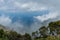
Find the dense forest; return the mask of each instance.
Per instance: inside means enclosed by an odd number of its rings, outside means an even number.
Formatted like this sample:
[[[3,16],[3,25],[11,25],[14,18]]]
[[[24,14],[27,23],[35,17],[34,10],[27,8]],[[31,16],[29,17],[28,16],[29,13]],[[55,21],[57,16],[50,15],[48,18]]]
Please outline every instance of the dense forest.
[[[27,33],[26,33],[23,35],[20,34],[14,31],[10,31],[4,30],[4,29],[0,27],[0,40],[60,40],[60,21],[56,21],[54,22],[50,22],[47,27],[45,26],[40,27],[37,31],[33,32],[32,33],[31,35]],[[1,26],[1,25],[0,24],[0,26]]]

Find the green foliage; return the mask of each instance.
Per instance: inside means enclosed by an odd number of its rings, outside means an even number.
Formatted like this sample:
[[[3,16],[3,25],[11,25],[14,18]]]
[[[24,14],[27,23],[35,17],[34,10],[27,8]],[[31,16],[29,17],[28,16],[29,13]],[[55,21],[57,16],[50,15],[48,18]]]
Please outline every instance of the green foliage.
[[[47,27],[43,26],[40,28],[38,28],[40,29],[35,32],[32,32],[32,37],[30,34],[26,33],[23,35],[20,34],[14,31],[6,31],[2,28],[2,30],[0,27],[0,40],[33,40],[31,39],[38,40],[60,40],[60,21],[55,21],[57,22],[50,22],[48,26]],[[2,27],[2,25],[0,26]]]
[[[39,31],[40,37],[39,35],[38,39],[36,39],[37,36],[33,39],[37,40],[60,40],[60,21],[55,21],[57,22],[50,22],[48,26],[47,27],[43,26],[40,28],[39,27]],[[34,33],[33,32],[33,34],[34,34]]]
[[[3,37],[4,35],[4,30],[2,29],[0,29],[0,37]]]
[[[31,36],[27,33],[26,32],[24,36],[23,34],[24,40],[31,40]]]
[[[0,31],[0,40],[31,40],[31,36],[27,33],[24,35],[18,34],[17,32],[13,31],[9,31],[7,32],[2,29]]]

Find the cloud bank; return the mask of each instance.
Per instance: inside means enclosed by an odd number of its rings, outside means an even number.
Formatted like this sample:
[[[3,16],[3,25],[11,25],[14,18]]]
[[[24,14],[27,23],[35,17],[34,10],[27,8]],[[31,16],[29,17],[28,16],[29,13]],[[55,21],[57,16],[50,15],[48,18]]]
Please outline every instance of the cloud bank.
[[[5,26],[10,24],[12,22],[10,18],[4,15],[1,15],[0,18],[0,24],[5,25]]]
[[[6,26],[12,30],[13,28],[13,30],[18,32],[19,33],[23,33],[27,32],[30,33],[33,31],[35,31],[39,29],[42,25],[47,25],[49,22],[54,21],[60,20],[60,0],[0,0],[0,24],[4,25],[5,26]],[[1,14],[2,14],[2,15],[1,16]]]
[[[42,22],[43,22],[47,20],[52,19],[58,18],[59,14],[57,12],[53,13],[50,13],[40,16],[33,17]]]
[[[17,0],[0,0],[0,10],[4,11],[4,12],[8,11],[9,12],[16,12],[29,11],[37,11],[48,10],[48,7],[44,6],[39,3],[35,2],[27,2],[23,3],[25,2],[20,2]]]

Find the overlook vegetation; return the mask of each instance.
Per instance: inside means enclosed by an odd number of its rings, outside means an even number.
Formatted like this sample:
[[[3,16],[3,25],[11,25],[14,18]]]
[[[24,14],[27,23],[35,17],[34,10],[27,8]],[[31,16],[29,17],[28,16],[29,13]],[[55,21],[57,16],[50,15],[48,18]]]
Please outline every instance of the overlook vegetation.
[[[32,35],[31,35],[27,33],[26,33],[23,35],[20,34],[14,31],[8,31],[4,29],[4,26],[0,25],[0,40],[60,40],[60,21],[55,21],[57,22],[50,22],[48,26],[47,27],[45,26],[40,27],[42,28],[38,28],[40,29],[35,32],[32,32]]]

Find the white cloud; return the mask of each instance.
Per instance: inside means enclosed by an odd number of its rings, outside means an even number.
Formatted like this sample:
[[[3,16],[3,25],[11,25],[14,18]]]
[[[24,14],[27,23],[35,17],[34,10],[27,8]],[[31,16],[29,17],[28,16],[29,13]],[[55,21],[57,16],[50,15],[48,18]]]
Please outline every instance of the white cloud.
[[[17,12],[26,11],[37,11],[48,10],[48,7],[42,5],[36,2],[27,2],[25,3],[19,2],[15,0],[16,1],[12,0],[14,1],[9,1],[5,2],[5,1],[2,3],[0,3],[1,4],[0,7],[1,5],[0,10],[8,12],[11,11],[9,12],[13,11],[11,12],[15,12],[19,11]],[[2,1],[1,0],[1,2],[2,2]]]
[[[4,2],[4,0],[0,0],[0,2]]]
[[[2,14],[0,17],[0,24],[5,26],[5,27],[9,29],[17,32],[23,34],[28,31],[25,30],[25,27],[21,24],[23,23],[17,22],[12,23],[12,19],[9,18],[9,16],[6,16]]]
[[[17,2],[14,2],[15,7],[22,8],[26,8],[28,5],[29,4]]]
[[[12,22],[10,18],[5,16],[6,15],[2,15],[1,17],[0,15],[0,24],[7,26],[8,25]]]
[[[0,10],[5,11],[7,12],[8,11],[12,12],[10,11],[14,12],[19,11],[17,12],[24,11],[37,11],[48,10],[52,7],[58,10],[60,10],[59,8],[60,6],[59,7],[60,1],[58,0],[47,0],[49,1],[45,0],[35,0],[37,1],[33,0],[0,0],[0,7],[1,5]],[[7,8],[4,7],[8,6],[7,7]],[[1,8],[2,7],[4,8]],[[3,9],[4,10],[2,10],[2,9]],[[8,10],[5,10],[6,9]],[[51,8],[51,10],[52,10],[52,9]]]
[[[15,6],[21,10],[28,11],[37,11],[48,10],[48,8],[39,4],[35,2],[23,3],[15,2],[15,4],[14,2]]]
[[[24,12],[24,11],[29,11],[30,12],[30,11],[43,11],[43,10],[48,10],[50,13],[49,14],[44,14],[42,16],[34,16],[35,19],[37,19],[38,21],[44,22],[44,21],[51,19],[53,20],[53,19],[56,20],[56,18],[59,18],[60,19],[58,16],[60,16],[60,14],[58,12],[60,12],[60,0],[0,0],[0,12],[2,10],[2,11],[6,11],[6,12],[21,12],[21,11]],[[36,29],[39,29],[39,27],[41,26],[41,24],[39,24],[39,22],[35,22],[31,25],[31,28],[28,28],[26,26],[23,26],[23,24],[19,23],[19,22],[11,23],[13,21],[8,17],[4,15],[0,16],[0,24],[6,25],[6,26],[11,26],[11,28],[13,28],[15,31],[22,32],[23,34],[24,32],[29,32],[30,31],[31,32],[31,31],[36,31]],[[53,13],[49,11],[53,10]],[[55,12],[55,11],[58,11],[58,12]],[[52,8],[51,7],[52,7]],[[51,8],[51,9],[50,8]],[[54,8],[54,9],[53,8]]]
[[[54,19],[58,17],[60,15],[56,12],[52,12],[54,13],[50,13],[40,16],[35,16],[33,17],[42,22],[43,22],[50,19]]]
[[[1,10],[6,11],[8,9],[7,6],[3,6],[1,7],[0,8],[0,12]]]

